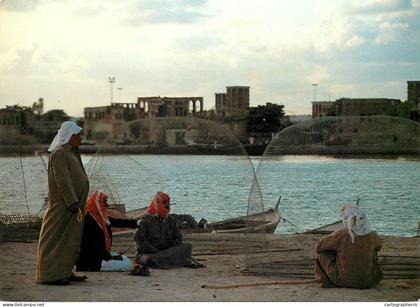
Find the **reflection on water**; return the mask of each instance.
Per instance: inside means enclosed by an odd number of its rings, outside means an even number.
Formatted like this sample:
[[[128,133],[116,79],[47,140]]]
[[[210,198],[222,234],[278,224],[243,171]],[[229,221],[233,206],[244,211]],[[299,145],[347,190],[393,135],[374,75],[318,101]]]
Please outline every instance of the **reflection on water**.
[[[196,219],[205,218],[210,221],[215,221],[246,214],[249,195],[252,186],[254,171],[252,165],[259,166],[257,174],[263,197],[265,208],[272,207],[279,195],[283,195],[280,207],[282,215],[300,228],[281,223],[275,233],[289,233],[312,228],[336,221],[340,218],[339,208],[344,203],[354,203],[360,197],[360,205],[367,215],[373,227],[381,234],[410,236],[415,234],[420,210],[420,162],[406,159],[385,160],[381,159],[337,159],[330,157],[308,156],[283,156],[279,159],[261,161],[257,158],[248,159],[244,157],[216,156],[132,155],[129,164],[123,162],[126,158],[104,160],[104,163],[121,163],[113,168],[121,169],[119,175],[109,179],[114,188],[119,190],[115,199],[126,204],[128,210],[147,206],[154,193],[158,190],[163,190],[169,193],[174,204],[172,212],[192,214]],[[38,212],[42,205],[43,196],[46,190],[46,171],[39,157],[26,157],[24,163],[25,177],[27,189],[25,198],[19,158],[1,157],[0,164],[2,171],[2,181],[0,211],[26,211],[25,199],[29,199],[30,211],[34,213]],[[84,164],[92,160],[92,156],[83,156]]]

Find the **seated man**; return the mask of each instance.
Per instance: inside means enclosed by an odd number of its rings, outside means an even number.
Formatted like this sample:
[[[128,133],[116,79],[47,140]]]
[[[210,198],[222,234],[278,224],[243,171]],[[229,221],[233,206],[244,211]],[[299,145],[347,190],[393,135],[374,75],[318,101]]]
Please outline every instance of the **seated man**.
[[[89,198],[85,207],[85,219],[81,245],[76,263],[76,271],[129,271],[131,268],[131,261],[125,256],[117,254],[111,252],[112,238],[112,232],[111,227],[132,228],[137,228],[137,220],[121,219],[111,218],[108,213],[107,195],[102,192],[94,192]]]
[[[170,209],[170,199],[169,195],[163,192],[158,192],[152,200],[149,206],[147,214],[141,220],[140,225],[134,236],[137,247],[137,256],[135,260],[138,265],[132,271],[132,275],[147,275],[145,268],[149,267],[163,269],[167,269],[179,267],[198,267],[203,266],[191,259],[192,245],[189,243],[182,243],[182,235],[174,217],[169,215]]]
[[[381,240],[377,234],[371,230],[369,222],[364,214],[357,206],[351,205],[346,205],[342,208],[343,222],[346,228],[338,230],[331,234],[322,238],[321,239],[316,249],[318,256],[316,263],[316,276],[321,279],[323,287],[369,288],[375,286],[382,279],[382,274],[378,262],[377,253],[381,247]]]

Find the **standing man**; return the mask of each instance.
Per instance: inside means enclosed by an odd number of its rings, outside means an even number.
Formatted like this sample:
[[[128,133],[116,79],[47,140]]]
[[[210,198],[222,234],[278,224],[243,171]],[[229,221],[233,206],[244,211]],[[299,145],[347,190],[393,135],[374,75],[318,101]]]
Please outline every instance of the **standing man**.
[[[48,150],[51,154],[49,158],[48,171],[48,206],[44,216],[42,227],[40,233],[37,255],[36,280],[41,283],[56,285],[66,285],[73,281],[82,281],[88,277],[80,277],[73,274],[72,272],[80,246],[83,227],[83,209],[86,202],[89,190],[89,182],[83,166],[78,148],[81,141],[79,134],[83,129],[71,121],[64,121]]]

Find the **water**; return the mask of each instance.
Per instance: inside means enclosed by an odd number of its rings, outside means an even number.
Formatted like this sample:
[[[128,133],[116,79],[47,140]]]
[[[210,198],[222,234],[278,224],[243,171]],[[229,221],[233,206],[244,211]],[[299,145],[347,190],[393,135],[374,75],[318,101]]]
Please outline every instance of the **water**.
[[[360,205],[367,215],[373,227],[381,235],[415,236],[417,223],[420,217],[420,162],[400,159],[394,160],[366,159],[338,159],[316,156],[284,156],[278,159],[264,160],[257,158],[226,156],[213,156],[135,155],[106,157],[101,162],[108,176],[102,176],[116,201],[125,203],[128,210],[147,206],[154,193],[159,190],[168,192],[174,204],[172,208],[174,213],[189,213],[197,219],[205,217],[209,222],[247,214],[248,202],[254,181],[254,168],[258,166],[257,175],[262,194],[265,208],[273,207],[279,195],[283,196],[280,206],[282,215],[298,226],[297,228],[288,224],[280,224],[275,233],[291,233],[324,225],[339,220],[341,204],[354,203],[360,197]],[[23,180],[18,165],[24,165],[27,197],[31,213],[38,212],[42,204],[41,200],[46,190],[46,172],[40,157],[25,157],[23,163],[17,158],[2,158],[0,160],[2,182],[0,211],[26,211]],[[95,156],[82,156],[87,170],[98,172],[93,166],[97,161]],[[98,177],[92,176],[91,181],[92,187],[98,185]]]
[[[282,210],[282,215],[294,223],[306,229],[324,225],[339,219],[341,205],[345,203],[355,203],[359,197],[359,205],[366,214],[372,225],[380,234],[409,236],[416,234],[416,226],[420,216],[420,161],[367,159],[336,159],[327,157],[311,156],[287,156],[280,159],[267,161],[262,161],[258,172],[258,176],[265,203],[273,203],[277,195],[283,195]],[[277,229],[279,233],[293,231],[295,227],[285,226]]]

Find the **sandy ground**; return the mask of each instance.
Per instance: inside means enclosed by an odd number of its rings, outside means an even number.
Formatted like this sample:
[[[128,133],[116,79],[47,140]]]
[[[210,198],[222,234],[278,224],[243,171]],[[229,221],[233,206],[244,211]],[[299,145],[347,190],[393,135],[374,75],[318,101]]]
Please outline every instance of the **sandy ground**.
[[[1,260],[0,283],[0,299],[4,301],[104,301],[199,301],[203,302],[224,301],[281,301],[285,302],[306,301],[416,301],[420,298],[420,279],[395,280],[391,279],[383,280],[376,288],[363,290],[353,289],[323,289],[317,284],[293,285],[279,285],[215,290],[202,287],[203,285],[245,283],[274,280],[268,277],[259,277],[244,275],[241,271],[244,267],[245,255],[237,249],[226,250],[226,246],[231,246],[232,239],[227,238],[215,239],[200,235],[186,236],[186,241],[192,242],[195,250],[194,257],[206,265],[206,268],[194,269],[152,270],[150,277],[131,276],[128,272],[88,272],[88,280],[66,286],[49,286],[35,283],[36,241],[26,242],[10,242],[0,243]],[[263,243],[272,250],[271,255],[281,255],[288,257],[314,256],[313,249],[320,236],[276,236],[272,243]],[[387,253],[418,256],[420,238],[403,239],[387,237],[383,246]],[[125,239],[115,239],[114,250],[124,251],[130,258],[135,253],[128,235]],[[268,258],[267,253],[261,253],[259,257]],[[236,238],[234,242],[242,242],[245,240]]]

